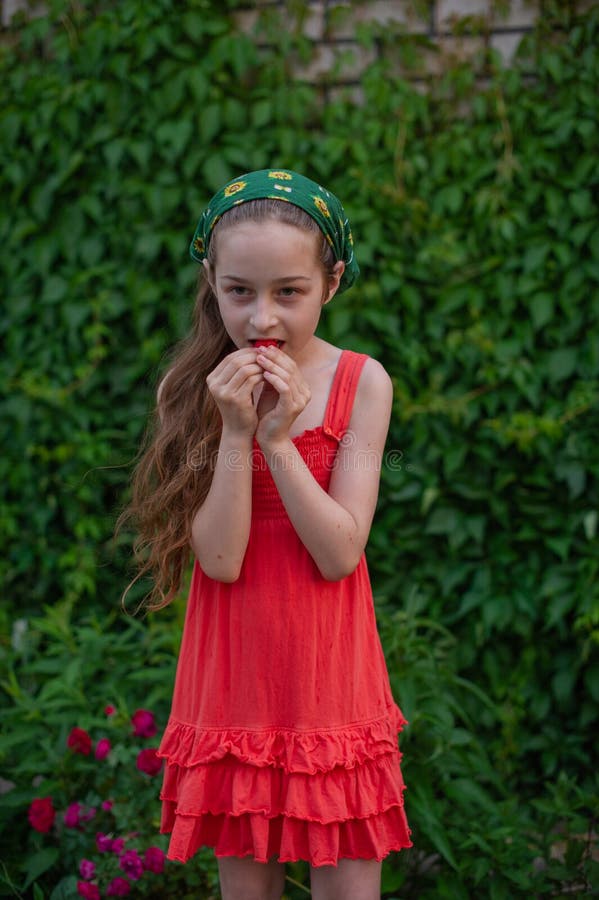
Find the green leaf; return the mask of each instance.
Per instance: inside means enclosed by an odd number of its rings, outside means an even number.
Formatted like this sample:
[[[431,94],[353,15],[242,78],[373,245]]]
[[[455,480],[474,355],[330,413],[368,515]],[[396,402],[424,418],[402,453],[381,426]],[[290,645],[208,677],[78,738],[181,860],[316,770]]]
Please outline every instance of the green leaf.
[[[26,863],[24,865],[26,876],[25,882],[23,886],[23,890],[27,890],[32,883],[54,865],[60,859],[60,853],[59,848],[45,848],[28,856]]]
[[[549,354],[547,364],[547,370],[550,377],[553,381],[561,381],[573,374],[577,367],[579,354],[577,349],[572,347],[565,347],[554,351]]]
[[[455,531],[458,521],[458,516],[455,510],[447,507],[438,507],[431,513],[426,526],[426,533],[431,534],[439,534],[448,535]]]
[[[555,468],[555,473],[558,478],[567,482],[571,497],[577,497],[584,491],[586,483],[586,471],[584,466],[580,463],[573,460],[558,463]]]
[[[597,510],[590,510],[583,516],[583,525],[586,538],[591,541],[596,537],[597,531],[598,514]]]
[[[46,280],[42,292],[41,299],[43,303],[55,304],[68,296],[68,284],[62,276],[56,275],[50,275]]]
[[[590,192],[587,190],[580,190],[572,193],[569,198],[570,204],[575,213],[580,217],[583,218],[592,214],[593,210],[593,203]]]
[[[203,172],[210,189],[215,192],[234,175],[220,155],[212,155],[207,158],[203,165]]]
[[[208,146],[218,132],[221,126],[221,107],[217,104],[210,104],[199,110],[199,122],[200,136],[205,146]],[[220,187],[221,183],[217,186]]]
[[[562,704],[569,702],[573,697],[574,687],[578,673],[574,668],[564,668],[556,672],[551,681],[554,694],[557,700]]]
[[[77,877],[70,875],[62,878],[53,890],[50,896],[49,900],[74,900],[74,898],[78,896],[77,891]]]
[[[540,329],[553,319],[554,306],[554,302],[551,295],[544,293],[538,293],[531,297],[529,301],[530,310],[534,326],[536,330]]]

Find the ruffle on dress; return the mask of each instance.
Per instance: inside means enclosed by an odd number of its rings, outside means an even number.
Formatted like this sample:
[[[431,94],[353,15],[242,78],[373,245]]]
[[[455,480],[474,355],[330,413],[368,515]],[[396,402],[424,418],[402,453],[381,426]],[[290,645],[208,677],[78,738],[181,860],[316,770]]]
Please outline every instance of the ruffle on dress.
[[[247,814],[237,817],[225,814],[194,816],[175,815],[170,803],[163,806],[162,831],[172,833],[168,856],[171,860],[186,862],[194,851],[188,848],[212,847],[217,857],[251,857],[257,862],[265,863],[274,858],[283,863],[305,860],[315,867],[330,865],[336,866],[339,859],[384,859],[388,854],[411,846],[403,806],[395,806],[382,814],[363,819],[325,825],[284,816],[269,819],[263,814]]]
[[[287,729],[253,731],[237,729],[203,729],[170,720],[159,753],[167,762],[161,798],[163,802],[162,831],[172,833],[168,857],[185,863],[203,844],[214,847],[217,856],[250,856],[263,863],[274,857],[283,862],[307,859],[312,866],[336,865],[338,858],[382,858],[392,851],[411,846],[403,805],[404,784],[401,775],[397,733],[406,722],[396,706],[385,718],[347,728],[312,732],[299,732]]]
[[[255,766],[270,766],[280,768],[286,772],[303,772],[309,774],[329,770],[337,766],[352,768],[369,759],[397,750],[397,734],[407,722],[397,707],[393,707],[386,716],[353,726],[315,731],[298,731],[286,728],[265,729],[217,728],[201,728],[171,719],[161,740],[160,755],[173,764],[188,767],[203,763],[212,763],[230,754],[242,762],[249,762]]]

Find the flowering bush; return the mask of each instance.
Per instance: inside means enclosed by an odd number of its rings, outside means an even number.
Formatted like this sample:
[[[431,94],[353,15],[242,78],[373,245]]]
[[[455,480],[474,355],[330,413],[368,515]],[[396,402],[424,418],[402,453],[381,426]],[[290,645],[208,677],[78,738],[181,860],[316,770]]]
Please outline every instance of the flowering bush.
[[[163,896],[166,892],[163,879],[156,879],[165,872],[166,860],[163,837],[158,834],[158,777],[164,765],[155,748],[142,744],[158,732],[152,711],[138,708],[131,717],[120,716],[113,705],[104,708],[107,735],[102,733],[95,741],[88,731],[78,726],[71,727],[61,763],[61,776],[53,795],[34,797],[29,806],[27,816],[32,830],[52,842],[72,873],[63,879],[74,887],[77,896],[90,900],[129,895],[134,889],[137,896]]]

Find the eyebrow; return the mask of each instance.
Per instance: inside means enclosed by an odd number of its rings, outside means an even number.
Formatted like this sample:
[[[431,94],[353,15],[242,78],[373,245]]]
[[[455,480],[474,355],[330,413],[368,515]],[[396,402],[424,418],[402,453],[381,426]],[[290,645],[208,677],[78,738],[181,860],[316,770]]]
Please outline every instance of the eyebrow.
[[[300,281],[311,281],[312,279],[308,276],[297,275],[295,276],[287,276],[279,279],[275,279],[275,283],[291,282]],[[232,274],[226,274],[221,276],[221,278],[226,279],[242,282],[251,280]]]

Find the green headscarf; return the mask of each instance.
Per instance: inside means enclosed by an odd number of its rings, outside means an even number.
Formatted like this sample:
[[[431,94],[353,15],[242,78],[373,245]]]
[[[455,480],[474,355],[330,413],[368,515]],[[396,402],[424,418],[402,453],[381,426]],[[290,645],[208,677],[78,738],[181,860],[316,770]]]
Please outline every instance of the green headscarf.
[[[252,200],[269,198],[291,203],[301,208],[316,221],[334,252],[336,261],[343,260],[346,266],[338,290],[338,294],[352,286],[359,273],[359,268],[354,256],[351,229],[341,203],[337,197],[315,182],[291,170],[266,169],[252,172],[238,177],[227,184],[215,194],[199,221],[190,246],[190,255],[197,263],[205,260],[211,235],[214,227],[223,214],[234,206]]]

